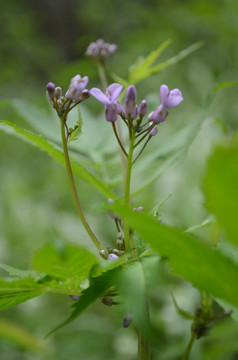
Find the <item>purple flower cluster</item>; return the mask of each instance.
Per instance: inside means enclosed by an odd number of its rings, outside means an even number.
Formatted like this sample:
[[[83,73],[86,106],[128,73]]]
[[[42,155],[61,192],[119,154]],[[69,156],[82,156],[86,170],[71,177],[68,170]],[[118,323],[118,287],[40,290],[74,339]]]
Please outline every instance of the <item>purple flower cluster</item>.
[[[124,121],[130,120],[131,121],[137,119],[137,130],[140,130],[139,126],[146,115],[148,111],[148,105],[146,100],[143,100],[138,107],[136,100],[137,95],[135,86],[132,85],[127,88],[124,105],[123,107],[117,100],[124,86],[113,82],[106,90],[105,95],[99,88],[91,88],[90,93],[105,106],[105,117],[108,122],[115,122],[118,118],[119,114]],[[169,90],[167,85],[162,85],[160,89],[160,94],[161,104],[153,112],[149,114],[147,123],[149,131],[147,135],[152,136],[156,135],[157,131],[156,125],[166,120],[169,108],[177,106],[183,101],[183,97],[181,91],[178,89]]]
[[[92,58],[97,61],[104,63],[107,58],[117,50],[117,45],[104,42],[104,40],[100,39],[99,38],[96,42],[92,42],[88,47],[86,51],[86,55],[90,56]]]
[[[85,89],[88,83],[88,77],[86,76],[82,78],[79,74],[71,78],[71,82],[65,96],[62,96],[62,91],[61,87],[56,87],[54,83],[50,82],[47,85],[46,90],[46,94],[49,101],[56,110],[60,116],[67,110],[67,112],[72,109],[68,106],[72,103],[75,105],[88,98],[90,94],[89,90]]]

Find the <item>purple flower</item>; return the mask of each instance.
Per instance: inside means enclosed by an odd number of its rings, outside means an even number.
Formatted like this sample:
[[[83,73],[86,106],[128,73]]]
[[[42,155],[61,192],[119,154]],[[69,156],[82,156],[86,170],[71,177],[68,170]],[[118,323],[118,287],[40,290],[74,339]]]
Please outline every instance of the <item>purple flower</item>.
[[[65,97],[71,99],[71,100],[76,102],[82,98],[85,99],[85,94],[84,92],[86,91],[88,96],[88,90],[85,90],[86,87],[88,83],[88,77],[86,76],[85,75],[82,79],[80,75],[75,75],[71,80],[71,82],[68,90],[65,95]]]
[[[167,85],[162,85],[160,88],[160,94],[161,104],[153,113],[153,114],[152,118],[154,122],[159,123],[165,121],[167,117],[169,108],[174,107],[178,105],[184,100],[181,91],[178,89],[174,89],[170,91],[169,90]]]
[[[116,121],[121,108],[120,107],[119,103],[116,101],[122,90],[123,86],[119,84],[115,83],[112,83],[107,89],[105,95],[100,89],[96,88],[92,88],[90,91],[91,95],[92,95],[99,101],[104,104],[106,111],[106,120],[109,122],[114,122]]]
[[[170,91],[169,90],[167,85],[161,85],[160,89],[160,93],[161,103],[164,108],[168,109],[171,107],[173,107],[178,105],[185,99],[183,99],[181,91],[178,89],[177,88]]]
[[[104,42],[104,40],[100,39],[99,39],[95,42],[91,42],[86,51],[86,55],[90,56],[93,59],[102,63],[112,54],[116,51],[117,47],[117,45]]]

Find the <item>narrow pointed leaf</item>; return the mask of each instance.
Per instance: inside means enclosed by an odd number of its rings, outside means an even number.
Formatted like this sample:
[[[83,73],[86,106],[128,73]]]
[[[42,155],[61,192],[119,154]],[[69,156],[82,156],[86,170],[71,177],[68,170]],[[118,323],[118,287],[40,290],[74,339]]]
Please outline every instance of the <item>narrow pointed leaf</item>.
[[[59,163],[65,166],[65,161],[63,153],[54,146],[43,137],[36,134],[32,132],[26,130],[10,122],[6,121],[0,121],[0,129],[4,131],[9,134],[17,136],[33,145],[37,146],[39,148],[50,155],[51,157]],[[108,198],[115,198],[115,196],[110,190],[106,183],[99,179],[95,177],[79,164],[72,160],[71,161],[72,168],[74,174],[78,176],[87,183],[88,183],[97,189],[105,196]]]

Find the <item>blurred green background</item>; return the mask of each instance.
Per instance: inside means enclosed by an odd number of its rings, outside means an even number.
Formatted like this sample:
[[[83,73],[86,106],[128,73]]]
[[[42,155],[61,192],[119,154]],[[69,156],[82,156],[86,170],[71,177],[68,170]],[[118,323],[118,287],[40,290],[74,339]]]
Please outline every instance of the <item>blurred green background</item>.
[[[114,72],[126,79],[129,66],[141,55],[146,55],[167,39],[172,39],[172,44],[163,54],[160,60],[165,60],[195,42],[203,40],[205,45],[187,58],[158,75],[146,80],[138,86],[138,97],[143,100],[149,92],[158,95],[160,85],[166,83],[171,88],[177,87],[182,90],[185,100],[176,112],[172,112],[164,126],[160,137],[169,135],[173,131],[189,124],[195,119],[208,92],[217,82],[238,80],[238,49],[237,45],[238,29],[238,2],[234,0],[165,0],[116,1],[96,0],[81,1],[73,0],[13,0],[0,2],[0,98],[7,101],[1,102],[1,120],[8,120],[25,127],[30,128],[15,111],[8,100],[16,98],[26,99],[49,111],[49,107],[45,97],[46,82],[52,81],[66,90],[71,78],[78,73],[89,76],[89,87],[98,86],[99,78],[94,63],[84,55],[89,43],[100,38],[118,44],[118,51],[107,63],[108,73]],[[76,215],[65,171],[45,154],[20,140],[0,132],[1,205],[0,210],[0,262],[24,269],[29,267],[31,256],[36,249],[47,241],[70,241],[87,245],[84,240],[85,234]],[[67,297],[48,294],[1,313],[1,317],[22,327],[49,347],[45,352],[41,345],[34,347],[7,335],[6,324],[0,320],[0,358],[5,360],[76,359],[92,360],[103,359],[136,359],[136,334],[133,327],[125,330],[121,326],[123,314],[119,308],[108,308],[99,303],[92,306],[85,314],[72,324],[45,341],[43,336],[68,315],[71,302]],[[204,125],[185,159],[167,173],[151,188],[136,200],[135,206],[143,205],[148,210],[172,191],[172,196],[164,206],[161,215],[166,222],[184,228],[203,222],[207,214],[203,204],[204,199],[201,189],[202,178],[208,156],[217,142],[237,130],[237,120],[238,104],[236,87],[219,93],[215,100]],[[164,269],[152,296],[155,309],[153,313],[154,320],[161,333],[161,338],[158,342],[158,359],[175,360],[180,358],[188,339],[190,324],[176,314],[170,295],[171,290],[184,308],[194,310],[198,302],[198,294],[190,285],[171,275]],[[228,340],[223,336],[225,331],[214,330],[209,339],[199,340],[190,359],[235,359],[233,342],[238,332],[227,325]],[[80,183],[83,205],[94,227],[107,244],[115,238],[113,225],[106,215],[98,214],[96,203],[102,199],[86,185]],[[216,229],[210,228],[197,234],[209,238],[216,237]],[[95,114],[101,108],[90,99],[85,106],[90,107]]]

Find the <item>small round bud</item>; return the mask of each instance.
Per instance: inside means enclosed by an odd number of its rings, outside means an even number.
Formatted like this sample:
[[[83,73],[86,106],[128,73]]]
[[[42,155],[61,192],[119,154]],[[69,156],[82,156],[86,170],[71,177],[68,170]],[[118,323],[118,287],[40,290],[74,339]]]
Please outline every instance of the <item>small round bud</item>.
[[[60,87],[56,87],[55,90],[55,97],[58,99],[60,99],[62,95],[62,88]]]
[[[127,314],[126,314],[123,320],[123,327],[125,328],[129,327],[132,321],[133,315],[129,313]]]
[[[76,295],[69,295],[70,298],[75,301],[79,300],[80,297]]]
[[[107,259],[108,258],[108,254],[106,250],[100,250],[99,253],[102,258]]]
[[[148,105],[146,100],[142,100],[142,101],[138,109],[138,114],[140,117],[144,117],[147,114],[148,110]]]
[[[112,253],[110,255],[109,253],[108,259],[111,260],[115,260],[120,258],[116,255],[117,254]]]
[[[149,136],[155,136],[156,135],[158,131],[157,126],[154,126],[150,132],[149,131]]]

